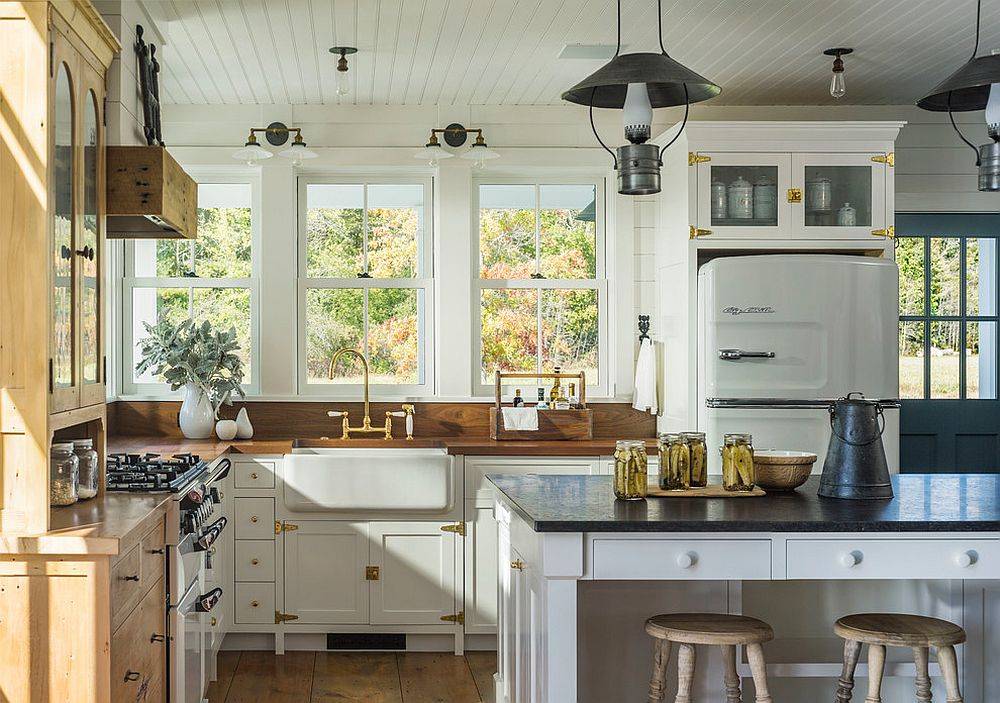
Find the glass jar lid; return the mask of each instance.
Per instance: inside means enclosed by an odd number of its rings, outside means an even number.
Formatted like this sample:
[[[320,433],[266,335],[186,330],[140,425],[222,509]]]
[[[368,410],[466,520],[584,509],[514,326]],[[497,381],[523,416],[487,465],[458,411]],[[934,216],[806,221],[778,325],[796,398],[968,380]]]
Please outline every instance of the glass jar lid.
[[[73,453],[73,442],[54,442],[51,447],[51,453]]]
[[[83,438],[81,439],[76,439],[71,442],[74,448],[93,448],[93,439],[89,438]]]
[[[729,433],[724,435],[724,442],[727,444],[731,444],[744,443],[748,444],[752,443],[752,435],[748,433]]]
[[[690,431],[681,433],[682,437],[688,440],[699,440],[704,441],[707,435],[703,432]]]
[[[632,449],[645,448],[645,441],[632,439],[633,440],[616,440],[616,449]]]

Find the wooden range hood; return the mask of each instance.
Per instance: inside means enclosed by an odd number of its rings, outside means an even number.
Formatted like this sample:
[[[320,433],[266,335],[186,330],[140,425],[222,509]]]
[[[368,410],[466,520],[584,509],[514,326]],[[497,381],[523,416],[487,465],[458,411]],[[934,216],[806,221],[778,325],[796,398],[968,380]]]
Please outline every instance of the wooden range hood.
[[[108,146],[107,151],[106,188],[107,221],[106,230],[108,238],[131,239],[195,239],[197,234],[197,184],[162,146]]]

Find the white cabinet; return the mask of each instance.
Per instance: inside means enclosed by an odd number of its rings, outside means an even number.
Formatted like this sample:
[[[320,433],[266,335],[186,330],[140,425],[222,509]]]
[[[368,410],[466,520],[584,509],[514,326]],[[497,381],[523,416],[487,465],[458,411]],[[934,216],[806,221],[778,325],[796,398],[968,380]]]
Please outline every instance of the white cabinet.
[[[369,622],[369,583],[366,579],[366,570],[369,565],[368,525],[364,523],[322,520],[296,522],[296,529],[284,533],[284,613],[299,617],[295,622],[303,624],[320,623],[361,624]]]
[[[802,153],[792,155],[792,187],[801,193],[801,201],[792,206],[792,229],[794,238],[815,239],[860,239],[885,238],[887,225],[887,166],[884,154],[869,153]]]
[[[497,597],[498,571],[497,567],[498,541],[497,523],[493,514],[493,506],[477,505],[473,500],[466,503],[465,574],[465,631],[470,634],[492,634],[496,630],[498,605]]]
[[[790,201],[790,192],[792,176],[792,156],[786,153],[733,153],[709,152],[698,154],[697,189],[697,226],[701,229],[700,236],[710,236],[715,239],[786,239],[792,236]]]

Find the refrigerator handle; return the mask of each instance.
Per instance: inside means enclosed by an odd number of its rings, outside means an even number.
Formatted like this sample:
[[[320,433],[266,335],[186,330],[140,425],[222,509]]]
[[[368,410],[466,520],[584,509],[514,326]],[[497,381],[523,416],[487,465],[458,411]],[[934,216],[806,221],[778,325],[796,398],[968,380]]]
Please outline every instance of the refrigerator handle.
[[[775,352],[771,351],[747,351],[739,349],[719,349],[718,354],[719,358],[723,360],[739,360],[745,358],[775,358]]]

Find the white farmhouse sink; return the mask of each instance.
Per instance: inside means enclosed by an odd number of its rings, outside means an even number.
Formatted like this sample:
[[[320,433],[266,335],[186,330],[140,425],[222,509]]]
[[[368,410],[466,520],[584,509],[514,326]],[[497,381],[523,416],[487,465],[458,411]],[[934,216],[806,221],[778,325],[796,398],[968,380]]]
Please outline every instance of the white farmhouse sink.
[[[387,448],[293,448],[292,452],[283,458],[284,503],[289,510],[299,512],[332,511],[413,511],[441,512],[451,508],[454,500],[454,475],[453,462],[444,449],[430,448],[409,449]]]

